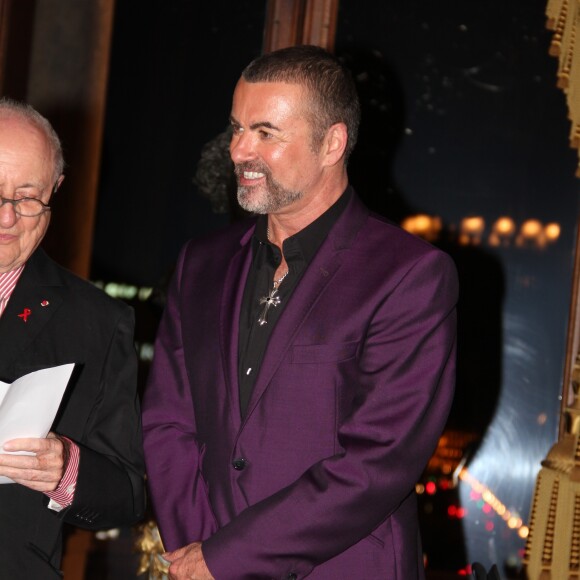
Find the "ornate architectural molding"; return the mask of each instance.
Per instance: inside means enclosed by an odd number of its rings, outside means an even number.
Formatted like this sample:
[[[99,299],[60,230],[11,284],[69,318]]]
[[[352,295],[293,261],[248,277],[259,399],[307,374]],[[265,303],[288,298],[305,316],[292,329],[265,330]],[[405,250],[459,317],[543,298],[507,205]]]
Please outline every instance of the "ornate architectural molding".
[[[570,142],[572,147],[578,149],[579,155],[579,161],[576,175],[580,178],[580,0],[548,0],[546,11],[548,28],[554,31],[549,51],[552,56],[558,57],[559,61],[557,86],[562,89],[566,95],[571,123]]]
[[[524,559],[528,580],[539,580],[580,579],[580,231],[577,231],[572,293],[563,380],[561,415],[559,438],[548,454],[537,477],[529,523],[529,532]]]
[[[548,454],[537,477],[529,523],[529,532],[524,559],[528,579],[535,580],[580,579],[580,232],[577,233],[572,293],[563,381],[562,404],[559,438]],[[548,27],[554,31],[549,54],[559,57],[558,85],[566,94],[571,123],[570,144],[579,150],[579,163],[576,175],[580,178],[580,37],[580,0],[549,0],[547,5]]]
[[[543,462],[536,484],[530,518],[530,529],[524,558],[528,580],[580,579],[580,387],[580,357],[578,357],[572,374],[573,400],[565,409],[565,416],[566,429]]]

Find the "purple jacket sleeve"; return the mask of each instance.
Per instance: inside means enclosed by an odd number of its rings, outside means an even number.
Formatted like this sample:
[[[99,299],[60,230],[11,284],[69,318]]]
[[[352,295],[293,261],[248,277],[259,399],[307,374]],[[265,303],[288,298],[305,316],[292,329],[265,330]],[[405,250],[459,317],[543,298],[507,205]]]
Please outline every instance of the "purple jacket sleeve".
[[[203,450],[199,448],[189,382],[185,371],[179,304],[179,287],[183,262],[182,254],[170,288],[167,303],[157,335],[153,361],[143,402],[143,423],[144,445],[149,486],[157,521],[165,549],[174,550],[195,541],[203,540],[210,536],[217,528],[207,494],[207,489],[200,470]],[[196,517],[192,520],[183,516],[183,506],[195,506]],[[172,493],[168,494],[163,482],[171,482]]]

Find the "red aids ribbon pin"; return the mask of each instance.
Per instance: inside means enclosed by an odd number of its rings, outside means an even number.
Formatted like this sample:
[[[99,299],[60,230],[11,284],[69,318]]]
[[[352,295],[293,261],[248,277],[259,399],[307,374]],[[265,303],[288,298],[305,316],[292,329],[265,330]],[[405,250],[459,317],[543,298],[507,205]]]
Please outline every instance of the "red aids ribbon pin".
[[[18,317],[22,318],[24,322],[27,322],[27,317],[31,314],[31,310],[28,308],[24,308],[23,312],[20,314],[18,314]]]

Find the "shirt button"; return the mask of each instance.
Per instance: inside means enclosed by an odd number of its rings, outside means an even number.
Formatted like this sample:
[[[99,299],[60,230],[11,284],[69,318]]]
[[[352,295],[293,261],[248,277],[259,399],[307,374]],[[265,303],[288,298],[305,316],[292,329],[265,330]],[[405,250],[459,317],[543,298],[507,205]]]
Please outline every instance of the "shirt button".
[[[234,469],[239,471],[244,470],[247,464],[247,460],[243,458],[237,458],[232,461],[232,464]]]

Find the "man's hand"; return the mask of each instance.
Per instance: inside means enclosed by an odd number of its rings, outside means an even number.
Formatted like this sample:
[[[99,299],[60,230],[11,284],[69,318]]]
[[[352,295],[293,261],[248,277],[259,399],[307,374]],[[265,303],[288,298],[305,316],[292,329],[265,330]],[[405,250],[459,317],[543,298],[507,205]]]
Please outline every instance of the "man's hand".
[[[54,491],[58,485],[64,473],[66,452],[63,442],[53,433],[49,433],[48,438],[28,438],[14,439],[6,442],[0,452],[0,475],[9,477],[17,483],[37,491],[46,492]],[[13,455],[2,453],[2,451],[26,451],[34,455]]]
[[[200,542],[196,542],[174,551],[163,554],[164,558],[171,563],[169,570],[169,578],[172,580],[214,580],[205,562],[202,552]]]

